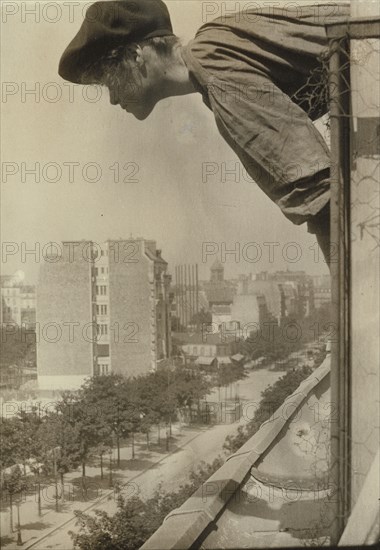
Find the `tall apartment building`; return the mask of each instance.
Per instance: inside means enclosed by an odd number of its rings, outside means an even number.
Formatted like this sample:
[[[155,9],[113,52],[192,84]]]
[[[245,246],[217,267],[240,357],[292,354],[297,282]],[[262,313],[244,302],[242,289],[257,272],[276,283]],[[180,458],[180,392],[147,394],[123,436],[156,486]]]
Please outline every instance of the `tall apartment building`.
[[[171,356],[171,299],[170,287],[171,277],[167,273],[167,265],[153,241],[141,239],[124,240],[110,240],[100,245],[90,241],[64,242],[59,260],[51,261],[47,257],[40,271],[40,278],[37,293],[37,319],[40,335],[37,345],[37,362],[39,385],[40,389],[78,388],[86,378],[97,374],[118,373],[130,376],[142,374],[154,369]]]

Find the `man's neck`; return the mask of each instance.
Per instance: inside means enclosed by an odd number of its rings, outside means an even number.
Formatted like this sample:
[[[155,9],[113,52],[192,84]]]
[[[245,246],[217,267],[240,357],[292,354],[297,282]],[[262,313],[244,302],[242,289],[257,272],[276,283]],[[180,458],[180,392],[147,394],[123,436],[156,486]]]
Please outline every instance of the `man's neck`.
[[[178,45],[174,49],[172,53],[172,57],[169,63],[163,67],[162,88],[162,90],[166,97],[173,96],[177,96],[189,94],[196,92],[189,75],[189,71],[182,57],[182,46]]]

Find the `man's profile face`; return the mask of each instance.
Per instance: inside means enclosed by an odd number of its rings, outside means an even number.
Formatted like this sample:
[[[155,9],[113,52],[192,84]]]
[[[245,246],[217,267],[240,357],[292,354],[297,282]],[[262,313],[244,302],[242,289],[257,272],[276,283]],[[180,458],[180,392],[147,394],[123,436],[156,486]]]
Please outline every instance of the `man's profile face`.
[[[147,71],[142,71],[136,62],[132,61],[122,63],[113,69],[102,79],[102,83],[108,88],[110,96],[110,103],[113,105],[120,105],[123,110],[133,115],[139,120],[143,120],[147,118],[154,108],[158,100],[156,84]]]

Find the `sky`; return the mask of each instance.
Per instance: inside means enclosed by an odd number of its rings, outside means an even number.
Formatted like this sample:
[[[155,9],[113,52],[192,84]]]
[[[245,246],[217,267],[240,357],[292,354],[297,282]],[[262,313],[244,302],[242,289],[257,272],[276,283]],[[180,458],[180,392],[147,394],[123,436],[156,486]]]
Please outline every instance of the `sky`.
[[[226,276],[277,269],[303,269],[313,274],[328,273],[326,264],[316,257],[315,238],[307,233],[306,226],[295,227],[246,175],[236,156],[218,133],[212,114],[203,104],[199,93],[161,101],[147,120],[141,122],[109,103],[108,92],[104,89],[77,86],[64,82],[57,73],[58,59],[81,25],[83,8],[92,2],[6,2],[2,3],[1,63],[2,67],[2,150],[1,228],[2,248],[1,273],[9,275],[22,268],[27,282],[36,283],[44,247],[50,242],[86,239],[102,242],[109,238],[143,237],[156,240],[173,273],[175,264],[199,263],[201,277],[208,277],[210,264],[217,258],[225,262]],[[167,1],[175,33],[186,43],[206,19],[220,15],[228,8],[244,6],[247,2],[209,2],[198,0]],[[222,256],[223,252],[232,249],[239,253]],[[224,171],[233,169],[235,173],[224,177]],[[283,5],[288,1],[260,3]],[[259,252],[253,256],[251,242]],[[26,254],[26,250],[36,250],[36,254]],[[205,257],[205,249],[213,253]]]

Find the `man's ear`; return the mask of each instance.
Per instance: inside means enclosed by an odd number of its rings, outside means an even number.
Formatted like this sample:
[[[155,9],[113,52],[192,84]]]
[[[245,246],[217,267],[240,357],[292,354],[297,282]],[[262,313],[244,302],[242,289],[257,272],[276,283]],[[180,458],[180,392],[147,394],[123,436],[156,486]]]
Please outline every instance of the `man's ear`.
[[[133,43],[132,48],[134,59],[139,68],[142,68],[145,63],[145,61],[142,48],[139,44],[134,44]]]

